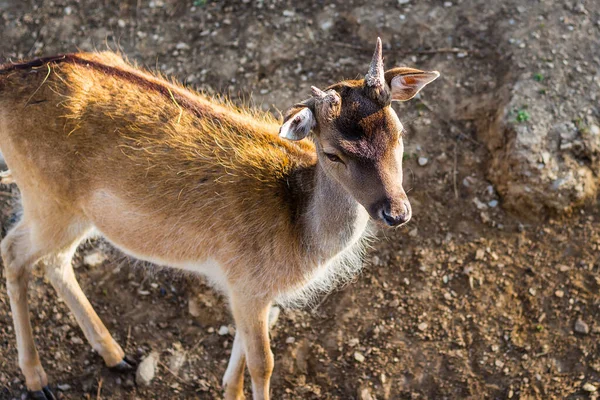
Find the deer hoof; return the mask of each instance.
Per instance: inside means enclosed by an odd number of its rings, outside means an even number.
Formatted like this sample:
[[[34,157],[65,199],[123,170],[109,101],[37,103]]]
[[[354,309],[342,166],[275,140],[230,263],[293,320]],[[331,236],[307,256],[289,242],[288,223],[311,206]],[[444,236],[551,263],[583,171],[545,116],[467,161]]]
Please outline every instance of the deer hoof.
[[[42,389],[43,390],[35,391],[28,391],[29,399],[34,400],[56,400],[56,398],[48,386],[47,386]]]
[[[131,372],[136,370],[136,367],[137,363],[132,357],[126,356],[125,355],[124,359],[114,366],[109,368],[112,372],[121,373],[126,373]]]

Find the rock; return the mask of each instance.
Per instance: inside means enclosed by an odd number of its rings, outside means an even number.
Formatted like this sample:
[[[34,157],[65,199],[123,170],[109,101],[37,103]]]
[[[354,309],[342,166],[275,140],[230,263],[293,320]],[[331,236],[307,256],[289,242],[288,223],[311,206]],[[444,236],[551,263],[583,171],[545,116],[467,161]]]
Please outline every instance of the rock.
[[[219,328],[218,333],[220,336],[224,336],[229,334],[229,327],[225,325],[224,325]]]
[[[418,163],[420,166],[424,166],[427,165],[428,161],[428,159],[429,158],[425,157],[422,156],[418,158]]]
[[[584,391],[588,392],[593,393],[597,391],[597,387],[594,385],[588,382],[584,384],[582,388],[583,388]]]
[[[586,335],[589,333],[589,327],[587,323],[585,322],[580,318],[578,318],[575,323],[574,328],[575,332],[580,333]]]
[[[179,50],[189,50],[190,48],[190,47],[187,43],[183,42],[180,42],[176,44],[176,49]]]
[[[84,256],[83,261],[83,263],[87,266],[91,267],[95,267],[101,265],[107,258],[107,256],[100,250],[96,249]]]
[[[564,291],[559,289],[560,290],[556,290],[554,294],[555,294],[556,297],[561,298],[564,296]]]
[[[355,360],[361,363],[365,361],[365,357],[362,353],[358,352],[355,352],[354,355]]]
[[[423,323],[420,323],[417,327],[419,330],[423,332],[423,331],[427,330],[428,326],[429,325],[425,322],[421,322]]]
[[[58,390],[63,392],[68,391],[72,388],[71,387],[69,384],[58,384],[57,387]]]
[[[360,388],[359,391],[358,396],[359,400],[374,400],[374,398],[371,392],[370,388],[366,387],[362,387],[364,388]]]
[[[174,343],[172,355],[170,356],[168,361],[169,369],[175,374],[177,374],[186,361],[186,352],[184,352],[180,343]]]
[[[195,297],[191,296],[190,297],[188,301],[188,311],[193,317],[197,317],[201,316],[200,307]]]
[[[141,361],[136,372],[136,384],[143,386],[148,386],[154,378],[159,359],[159,352],[152,352]]]

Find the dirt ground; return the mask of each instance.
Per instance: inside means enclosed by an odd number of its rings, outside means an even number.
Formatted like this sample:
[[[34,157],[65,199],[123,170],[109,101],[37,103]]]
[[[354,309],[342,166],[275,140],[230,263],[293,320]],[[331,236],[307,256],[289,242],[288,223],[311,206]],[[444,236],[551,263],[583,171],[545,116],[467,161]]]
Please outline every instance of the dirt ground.
[[[405,182],[413,208],[413,219],[405,228],[381,231],[366,259],[364,270],[353,282],[325,296],[313,309],[282,310],[271,333],[276,366],[272,381],[274,399],[592,399],[600,389],[600,205],[597,200],[568,215],[527,219],[527,210],[507,214],[501,198],[486,177],[488,149],[482,142],[477,115],[465,115],[465,105],[491,97],[510,77],[535,73],[541,62],[569,50],[562,41],[549,42],[580,29],[600,35],[600,5],[595,2],[465,1],[292,1],[264,0],[220,1],[0,0],[0,62],[81,50],[118,48],[131,60],[212,93],[227,93],[236,101],[249,102],[275,113],[308,96],[310,85],[321,86],[365,74],[377,35],[382,36],[387,67],[406,65],[441,71],[442,77],[411,102],[395,106],[406,130]],[[220,382],[231,350],[233,325],[222,298],[197,278],[135,264],[102,241],[83,244],[74,261],[80,283],[101,318],[128,353],[140,360],[154,350],[161,355],[156,376],[149,387],[137,387],[132,376],[113,375],[87,344],[74,318],[37,270],[34,274],[29,297],[40,356],[60,399],[220,399]],[[21,399],[25,382],[18,368],[16,346],[4,279],[0,285],[0,399]],[[1,187],[0,196],[3,234],[15,219],[16,187]],[[572,82],[600,68],[596,54],[583,53],[580,60],[588,69],[572,75]],[[558,95],[546,98],[550,106],[570,101],[564,90],[553,85],[551,72],[543,84]],[[109,258],[97,266],[83,258],[98,252]],[[522,48],[518,39],[533,38],[533,44]],[[505,41],[508,28],[518,41]]]

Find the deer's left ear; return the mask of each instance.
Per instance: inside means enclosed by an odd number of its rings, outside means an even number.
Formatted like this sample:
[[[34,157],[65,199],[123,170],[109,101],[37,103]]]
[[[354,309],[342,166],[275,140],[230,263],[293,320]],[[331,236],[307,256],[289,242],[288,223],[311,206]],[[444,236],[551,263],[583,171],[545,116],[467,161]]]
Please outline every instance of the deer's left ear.
[[[414,97],[422,88],[436,79],[441,75],[436,71],[423,71],[410,68],[400,67],[389,70],[385,72],[385,79],[388,85],[390,86],[392,95],[392,100],[399,101],[407,101]]]

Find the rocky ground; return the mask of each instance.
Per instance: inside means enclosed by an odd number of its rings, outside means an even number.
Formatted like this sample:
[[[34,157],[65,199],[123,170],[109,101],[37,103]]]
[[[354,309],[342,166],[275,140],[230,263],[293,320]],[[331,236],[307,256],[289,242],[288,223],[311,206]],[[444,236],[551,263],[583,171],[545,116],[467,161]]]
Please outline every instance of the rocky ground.
[[[600,205],[596,199],[600,150],[599,69],[600,3],[593,1],[418,1],[414,0],[313,2],[275,1],[100,1],[76,0],[28,1],[0,0],[0,61],[82,50],[117,48],[130,59],[211,93],[227,93],[234,99],[276,113],[309,95],[310,84],[320,86],[365,74],[376,36],[383,37],[387,67],[406,65],[441,71],[442,77],[411,102],[395,106],[408,132],[405,158],[406,182],[415,217],[406,228],[381,232],[366,260],[364,271],[354,282],[328,295],[313,309],[281,310],[272,331],[276,367],[271,386],[274,399],[594,399],[600,391]],[[137,399],[220,398],[220,381],[231,349],[234,327],[222,298],[197,278],[140,266],[100,241],[83,244],[74,261],[84,291],[117,340],[138,360],[152,355],[155,378],[145,387],[132,376],[112,375],[88,346],[75,320],[36,271],[29,296],[40,355],[60,398]],[[0,399],[20,399],[25,390],[16,362],[18,356],[4,283],[0,285]],[[0,195],[3,232],[13,220],[16,187],[3,187]]]

